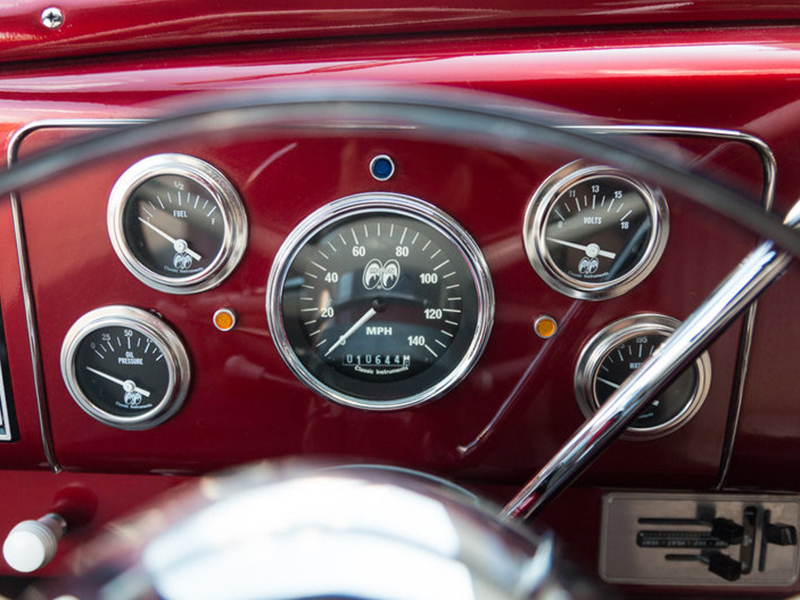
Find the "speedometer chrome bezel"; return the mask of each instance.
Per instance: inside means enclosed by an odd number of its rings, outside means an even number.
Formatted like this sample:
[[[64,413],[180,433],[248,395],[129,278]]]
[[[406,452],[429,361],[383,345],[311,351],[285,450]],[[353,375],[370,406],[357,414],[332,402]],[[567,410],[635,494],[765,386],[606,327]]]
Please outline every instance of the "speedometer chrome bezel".
[[[184,345],[176,333],[163,321],[147,311],[125,305],[112,305],[93,310],[79,318],[68,331],[62,344],[60,363],[63,380],[70,394],[81,409],[95,419],[107,425],[124,430],[141,430],[153,428],[170,418],[180,409],[186,398],[190,380],[190,362]],[[114,415],[100,408],[88,398],[78,383],[75,370],[77,352],[82,341],[91,333],[101,328],[114,326],[133,329],[153,340],[165,357],[169,375],[169,382],[163,398],[151,409],[132,417]]]
[[[230,181],[217,169],[207,162],[193,156],[171,153],[166,153],[147,157],[130,166],[118,179],[110,193],[107,212],[107,229],[112,246],[123,265],[138,279],[147,286],[162,292],[181,295],[198,293],[216,287],[231,274],[241,260],[247,244],[248,228],[246,212],[240,196]],[[193,181],[205,189],[218,205],[223,222],[223,238],[220,249],[209,265],[200,272],[184,277],[167,277],[151,270],[135,257],[126,238],[124,223],[125,207],[137,188],[148,180],[161,175],[171,175],[184,177]]]
[[[645,279],[656,266],[664,251],[669,233],[669,208],[660,189],[654,188],[616,168],[588,163],[580,159],[568,164],[556,171],[545,180],[533,195],[526,210],[523,231],[523,239],[528,258],[536,273],[553,289],[572,298],[596,301],[617,297],[631,290]],[[652,227],[648,241],[641,258],[632,269],[620,277],[601,283],[592,283],[578,280],[563,272],[553,260],[546,243],[546,231],[551,211],[558,200],[573,186],[598,177],[609,177],[623,181],[639,192],[646,206]]]
[[[487,264],[477,243],[454,219],[430,203],[410,196],[395,193],[367,192],[342,198],[320,208],[306,218],[291,232],[278,251],[269,276],[266,295],[266,310],[270,334],[281,357],[293,373],[309,388],[323,397],[341,405],[375,411],[397,410],[421,405],[440,397],[464,379],[474,366],[486,347],[494,318],[494,292]],[[473,278],[477,294],[478,310],[475,331],[466,352],[445,377],[421,392],[394,400],[372,400],[343,393],[318,380],[300,361],[289,340],[283,318],[283,292],[291,265],[305,244],[322,230],[348,218],[359,215],[369,215],[377,212],[397,214],[414,219],[435,229],[457,248],[464,259]]]
[[[620,344],[643,335],[658,334],[668,336],[675,332],[682,322],[674,318],[656,313],[643,313],[621,319],[610,324],[593,336],[582,349],[576,365],[574,377],[574,390],[579,407],[585,418],[590,418],[600,407],[595,391],[595,383],[600,368],[607,354]],[[629,426],[620,438],[630,441],[640,441],[658,439],[674,432],[686,425],[698,412],[707,398],[710,388],[712,373],[711,361],[708,352],[704,352],[689,366],[695,369],[697,378],[695,388],[689,400],[680,412],[670,420],[653,427],[641,427]]]

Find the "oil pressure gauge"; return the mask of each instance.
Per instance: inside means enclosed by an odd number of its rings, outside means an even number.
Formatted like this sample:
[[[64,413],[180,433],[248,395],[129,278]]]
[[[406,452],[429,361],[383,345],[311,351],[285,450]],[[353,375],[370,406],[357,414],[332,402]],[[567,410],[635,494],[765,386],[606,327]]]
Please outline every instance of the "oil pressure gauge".
[[[602,166],[587,165],[579,161],[566,166],[549,177],[534,195],[527,211],[524,227],[524,242],[530,262],[542,279],[554,289],[570,297],[591,300],[600,300],[617,296],[626,292],[642,281],[654,268],[663,251],[668,236],[668,208],[660,192],[618,170]]]
[[[157,290],[177,294],[190,294],[213,288],[232,272],[243,255],[247,238],[247,221],[243,205],[233,185],[213,166],[195,157],[176,154],[162,154],[143,159],[126,170],[113,187],[109,201],[107,218],[109,235],[115,251],[128,270],[144,283]]]
[[[643,314],[620,320],[609,325],[592,338],[582,351],[577,364],[575,376],[575,392],[580,408],[587,418],[602,405],[643,362],[658,350],[659,346],[676,330],[680,323],[672,318],[655,314]],[[704,353],[693,363],[636,418],[623,436],[627,439],[651,439],[663,436],[676,430],[686,424],[698,411],[707,395],[711,377],[711,367],[708,353]]]
[[[80,407],[92,417],[106,424],[123,429],[146,429],[156,426],[175,414],[182,404],[187,392],[190,374],[188,356],[182,343],[173,330],[155,316],[142,310],[125,306],[110,306],[95,310],[83,316],[69,330],[62,345],[61,360],[62,375],[68,390]]]

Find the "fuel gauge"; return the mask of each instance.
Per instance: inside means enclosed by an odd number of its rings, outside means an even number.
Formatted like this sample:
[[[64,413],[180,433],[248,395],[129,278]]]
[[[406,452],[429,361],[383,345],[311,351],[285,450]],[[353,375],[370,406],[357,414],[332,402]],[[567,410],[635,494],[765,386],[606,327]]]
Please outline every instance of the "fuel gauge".
[[[141,281],[154,289],[175,294],[190,294],[213,288],[233,271],[243,254],[247,238],[247,221],[243,205],[233,185],[213,166],[195,157],[176,154],[161,154],[144,159],[131,166],[118,180],[111,192],[108,209],[108,231],[113,246],[122,263]]]

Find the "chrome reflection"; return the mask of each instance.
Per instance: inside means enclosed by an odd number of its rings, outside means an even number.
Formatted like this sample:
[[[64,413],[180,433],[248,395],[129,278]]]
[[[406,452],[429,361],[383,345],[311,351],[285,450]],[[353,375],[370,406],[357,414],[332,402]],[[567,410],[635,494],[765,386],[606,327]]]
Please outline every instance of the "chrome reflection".
[[[192,489],[114,528],[114,534],[100,539],[82,553],[90,565],[83,575],[56,590],[76,597],[123,600],[254,599],[349,598],[380,600],[504,600],[545,597],[553,594],[570,599],[575,579],[560,576],[554,567],[552,538],[497,520],[497,509],[483,505],[472,493],[435,478],[407,470],[363,465],[314,469],[264,463],[223,476],[202,479]]]

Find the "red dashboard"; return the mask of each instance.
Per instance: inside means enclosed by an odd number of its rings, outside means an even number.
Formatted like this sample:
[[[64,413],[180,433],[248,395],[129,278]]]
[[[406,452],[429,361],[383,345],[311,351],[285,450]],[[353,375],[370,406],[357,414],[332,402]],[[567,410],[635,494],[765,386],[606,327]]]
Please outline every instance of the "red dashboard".
[[[22,190],[0,206],[0,304],[5,335],[10,442],[0,442],[0,480],[8,491],[0,526],[2,536],[20,519],[36,518],[67,497],[97,510],[90,523],[64,542],[64,552],[109,519],[187,477],[251,461],[293,456],[395,464],[440,475],[504,501],[542,466],[585,419],[575,395],[575,369],[584,346],[611,322],[649,312],[684,320],[760,240],[656,180],[643,183],[664,193],[670,226],[663,253],[645,280],[617,297],[595,301],[575,299],[549,286],[532,267],[525,244],[524,226],[531,199],[546,179],[581,155],[548,149],[493,148],[382,122],[345,130],[311,124],[303,129],[254,127],[247,131],[170,140],[109,156]],[[160,8],[141,2],[147,23],[122,6],[111,11],[123,26],[109,30],[109,8],[76,1],[64,6],[64,26],[48,32],[30,7],[2,9],[21,34],[0,43],[0,123],[10,161],[20,161],[82,135],[112,131],[126,123],[174,113],[213,94],[299,90],[305,85],[387,88],[414,85],[492,92],[560,107],[578,123],[625,142],[679,157],[698,170],[722,179],[782,216],[799,195],[797,134],[800,129],[800,32],[792,6],[731,8],[710,1],[696,11],[628,2],[594,15],[587,1],[549,11],[506,4],[492,11],[467,3],[446,2],[436,17],[423,5],[396,12],[364,6],[263,11],[245,5],[220,15],[206,2],[189,15],[173,2],[152,34],[143,34]],[[284,362],[267,320],[267,285],[280,248],[302,220],[331,202],[358,194],[402,194],[432,204],[461,225],[481,250],[492,282],[494,322],[484,350],[464,379],[435,400],[401,410],[371,411],[333,402],[300,381]],[[794,407],[799,383],[793,349],[800,333],[794,310],[800,291],[799,270],[795,266],[760,300],[752,328],[739,319],[709,347],[711,382],[703,405],[681,429],[656,439],[618,441],[545,516],[592,569],[598,532],[583,540],[570,514],[597,509],[598,489],[799,491],[800,412]],[[108,205],[113,186],[127,169],[145,157],[169,153],[197,157],[220,171],[241,197],[247,220],[247,242],[239,264],[215,288],[179,295],[153,289],[124,266],[109,237]],[[185,400],[172,417],[146,430],[123,430],[93,419],[72,397],[62,374],[62,345],[75,321],[91,311],[116,304],[146,310],[171,327],[186,348],[190,369]],[[382,182],[370,169],[372,159],[390,156],[396,171]],[[542,315],[554,318],[558,332],[547,340],[536,335],[534,324]],[[218,309],[232,309],[237,322],[230,332],[214,327]],[[63,573],[66,565],[58,560],[43,573]],[[272,18],[269,26],[249,27],[257,17]]]

